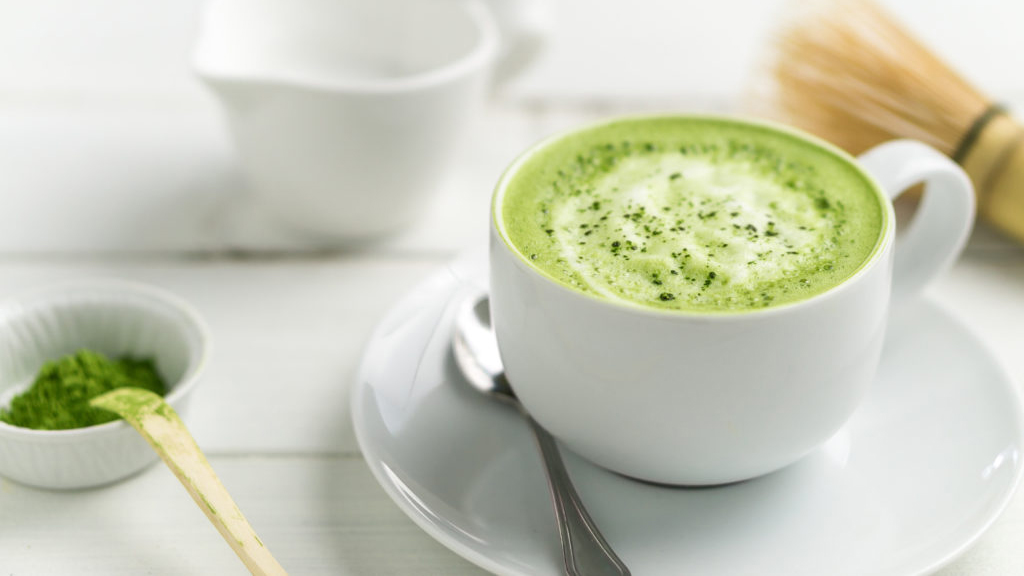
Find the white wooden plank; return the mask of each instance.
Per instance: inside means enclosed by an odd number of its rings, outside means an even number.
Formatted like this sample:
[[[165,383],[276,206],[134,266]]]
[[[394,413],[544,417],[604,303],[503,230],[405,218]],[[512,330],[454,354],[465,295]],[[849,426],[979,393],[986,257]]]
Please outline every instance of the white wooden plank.
[[[63,575],[216,575],[247,574],[243,566],[167,468],[160,463],[137,476],[105,488],[73,492],[38,491],[0,478],[0,569],[4,574]],[[292,575],[358,576],[370,574],[478,575],[484,573],[426,535],[392,503],[360,458],[325,457],[210,458],[213,467],[265,544]]]
[[[309,253],[332,248],[331,243],[302,236],[281,226],[246,195],[236,159],[215,107],[160,105],[133,100],[131,105],[66,108],[43,105],[0,106],[0,185],[10,193],[0,194],[0,253],[17,254],[193,252],[197,253],[242,252]],[[448,178],[424,212],[408,229],[358,249],[375,254],[451,254],[486,240],[490,198],[499,176],[518,154],[544,136],[610,116],[658,111],[728,112],[728,106],[693,98],[674,100],[589,100],[501,102],[487,108],[473,130]],[[1000,249],[1017,245],[982,227],[971,248]]]
[[[133,478],[104,488],[74,492],[41,491],[0,479],[0,568],[9,574],[58,575],[125,575],[246,574],[243,567],[167,469],[158,464]],[[211,457],[211,462],[238,504],[277,559],[293,574],[350,576],[372,574],[475,575],[484,573],[431,539],[399,510],[376,483],[362,459],[335,457],[281,457],[269,458]],[[1022,573],[1024,560],[1016,551],[1024,521],[1024,498],[1016,498],[1005,515],[965,555],[938,573],[942,576],[999,576]]]
[[[148,261],[108,259],[38,263],[9,263],[0,265],[0,294],[12,294],[61,279],[99,275],[129,278],[168,288],[194,304],[209,322],[214,340],[213,356],[204,385],[200,388],[190,423],[204,448],[215,452],[345,452],[357,449],[348,426],[348,389],[366,339],[383,313],[412,286],[446,261],[447,257],[380,260],[373,258],[324,257],[304,260],[245,261]],[[932,288],[932,296],[953,310],[987,342],[1018,378],[1024,381],[1024,358],[1017,353],[1024,345],[1019,325],[1024,313],[1024,250],[1014,248],[1002,251],[972,251]]]
[[[88,260],[55,264],[0,265],[0,296],[22,293],[51,282],[83,277],[102,276],[132,279],[166,288],[190,302],[208,322],[213,340],[212,356],[187,421],[201,447],[211,453],[336,453],[357,451],[349,420],[349,388],[366,340],[379,318],[398,298],[447,259],[399,259],[384,261],[362,258],[262,262],[232,261],[165,262]]]
[[[432,259],[323,258],[294,261],[157,261],[110,259],[0,265],[0,292],[11,294],[54,280],[100,273],[149,282],[171,289],[194,303],[209,321],[218,341],[208,383],[198,390],[192,429],[245,511],[285,566],[299,574],[471,574],[476,570],[431,541],[402,516],[370,478],[362,463],[328,457],[286,456],[290,453],[354,451],[348,420],[347,374],[355,366],[363,339],[386,308],[414,282],[440,263]],[[165,471],[158,467],[135,479],[106,489],[69,494],[28,490],[9,482],[0,482],[0,558],[8,571],[33,574],[238,573],[241,567]],[[1020,379],[1024,376],[1017,322],[1024,317],[1024,261],[1006,251],[971,253],[932,289],[932,296],[951,308],[986,341]],[[1024,504],[1017,497],[1007,514],[979,544],[941,574],[1012,574],[1022,567],[1014,552],[1024,518]],[[279,458],[215,456],[228,453],[283,453]],[[279,395],[283,380],[289,382],[293,393]]]
[[[25,253],[42,252],[85,252],[194,251],[212,248],[210,239],[220,227],[215,220],[230,192],[240,186],[229,145],[214,111],[174,106],[146,106],[130,101],[121,106],[103,106],[84,108],[45,106],[0,106],[0,186],[6,192],[0,195],[0,251]]]
[[[0,106],[0,186],[8,192],[0,195],[0,252],[21,254],[257,251],[312,251],[335,248],[332,242],[303,236],[280,225],[246,194],[240,168],[216,107],[157,104],[131,99],[124,107],[106,101],[86,107],[23,104]],[[450,253],[485,238],[490,195],[502,171],[537,135],[529,110],[496,106],[488,109],[476,122],[448,177],[427,210],[407,229],[361,249],[394,253]]]

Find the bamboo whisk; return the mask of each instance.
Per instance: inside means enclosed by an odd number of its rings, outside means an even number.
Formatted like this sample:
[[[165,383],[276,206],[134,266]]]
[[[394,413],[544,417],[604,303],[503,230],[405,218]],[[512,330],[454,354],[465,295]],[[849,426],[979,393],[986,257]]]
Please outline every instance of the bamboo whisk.
[[[769,89],[758,94],[760,111],[825,138],[855,154],[892,138],[912,138],[926,142],[959,162],[973,180],[978,196],[979,214],[1024,242],[1024,129],[999,106],[994,104],[869,0],[841,0],[798,19],[779,34],[768,77]]]

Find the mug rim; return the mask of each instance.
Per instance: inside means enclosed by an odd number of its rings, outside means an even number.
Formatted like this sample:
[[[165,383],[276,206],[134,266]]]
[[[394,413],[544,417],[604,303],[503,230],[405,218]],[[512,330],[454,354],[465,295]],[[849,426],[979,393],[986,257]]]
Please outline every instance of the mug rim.
[[[768,120],[737,115],[668,112],[655,112],[614,116],[556,132],[536,142],[517,156],[501,175],[492,194],[490,214],[490,228],[515,260],[517,265],[562,290],[588,299],[597,305],[605,305],[630,313],[660,317],[678,317],[696,319],[739,320],[754,317],[766,317],[788,313],[796,309],[812,305],[843,292],[869,273],[890,250],[895,237],[895,215],[892,201],[874,176],[862,167],[852,155],[825,140],[791,126]],[[686,119],[715,122],[766,129],[795,139],[826,153],[855,170],[869,185],[882,209],[882,221],[877,239],[871,253],[863,260],[855,271],[830,288],[802,299],[755,309],[721,310],[704,310],[657,308],[626,299],[614,300],[570,287],[530,262],[509,238],[502,217],[502,202],[510,183],[523,165],[536,154],[572,135],[618,123],[660,119]]]
[[[241,82],[293,86],[304,89],[326,91],[343,91],[348,93],[369,95],[402,93],[435,87],[459,78],[486,65],[497,57],[499,46],[499,29],[494,17],[481,0],[459,0],[455,4],[462,7],[474,24],[479,37],[475,44],[459,57],[441,65],[402,77],[377,80],[328,79],[322,80],[294,77],[284,74],[272,74],[262,75],[245,72],[234,73],[226,70],[207,55],[213,10],[224,0],[217,0],[208,5],[201,20],[192,59],[192,67],[200,78],[210,83],[225,82]]]

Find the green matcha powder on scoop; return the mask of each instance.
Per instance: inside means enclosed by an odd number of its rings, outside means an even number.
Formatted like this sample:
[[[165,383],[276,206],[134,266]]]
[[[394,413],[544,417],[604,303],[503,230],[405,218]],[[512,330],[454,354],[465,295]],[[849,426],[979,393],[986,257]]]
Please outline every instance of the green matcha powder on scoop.
[[[44,364],[31,386],[12,400],[8,408],[0,408],[0,421],[19,427],[41,430],[65,430],[101,424],[119,419],[115,413],[89,406],[90,399],[117,388],[128,387],[142,388],[163,396],[166,391],[166,384],[157,372],[153,359],[125,357],[112,360],[101,354],[87,350],[81,350],[73,354]]]

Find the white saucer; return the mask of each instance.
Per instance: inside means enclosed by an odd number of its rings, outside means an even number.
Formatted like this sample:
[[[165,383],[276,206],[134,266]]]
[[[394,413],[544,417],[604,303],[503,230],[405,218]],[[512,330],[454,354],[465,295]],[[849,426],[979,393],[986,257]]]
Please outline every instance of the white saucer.
[[[668,488],[641,483],[607,472],[564,450],[568,468],[583,500],[608,540],[636,575],[715,574],[857,575],[914,574],[934,571],[967,549],[1005,508],[1021,476],[1022,412],[1016,386],[984,347],[970,332],[932,302],[922,301],[892,317],[878,377],[865,403],[847,427],[818,451],[778,473],[743,483],[707,489]],[[554,519],[537,450],[525,424],[516,412],[469,389],[455,368],[449,348],[451,315],[462,298],[486,285],[485,260],[478,255],[454,263],[413,291],[390,312],[369,341],[353,397],[353,418],[360,446],[373,474],[399,506],[430,535],[477,565],[497,573],[535,576],[562,573]]]

